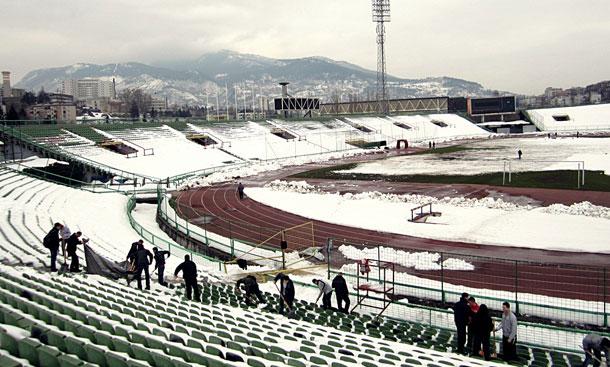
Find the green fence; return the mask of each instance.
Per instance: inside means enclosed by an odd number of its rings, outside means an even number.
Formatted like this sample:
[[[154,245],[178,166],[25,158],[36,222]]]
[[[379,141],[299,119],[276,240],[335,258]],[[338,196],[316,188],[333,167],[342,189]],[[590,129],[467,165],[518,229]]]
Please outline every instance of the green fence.
[[[558,321],[554,324],[547,318],[533,317],[537,311],[557,318],[559,320],[572,319],[598,320],[603,323],[606,315],[604,311],[591,311],[574,307],[566,307],[550,303],[546,304],[525,301],[518,293],[509,298],[488,296],[483,289],[479,292],[471,291],[480,303],[485,303],[493,309],[500,310],[502,302],[509,301],[517,310],[520,328],[520,341],[528,345],[572,352],[579,352],[578,344],[589,331],[585,328],[579,330],[575,322],[573,327],[559,327],[562,323]],[[453,312],[447,309],[448,303],[456,301],[463,290],[456,290],[450,270],[442,271],[442,265],[436,276],[445,278],[436,286],[425,286],[421,282],[431,275],[413,277],[412,282],[405,282],[398,277],[393,285],[400,292],[408,293],[424,300],[439,301],[417,303],[410,297],[392,303],[386,315],[393,318],[406,319],[440,328],[453,330]],[[159,199],[158,216],[184,234],[197,241],[224,251],[229,254],[240,256],[244,252],[237,249],[235,244],[239,243],[254,246],[256,244],[225,234],[221,236],[192,224],[178,216],[166,199]],[[355,284],[356,272],[344,267],[341,270],[328,266],[328,278],[332,279],[340,271]],[[456,254],[444,253],[438,256],[443,260],[456,258]],[[327,264],[336,264],[335,260],[332,252],[327,258]],[[371,274],[372,283],[379,282],[378,274]],[[599,324],[598,332],[605,334],[606,328]],[[278,247],[266,247],[270,251],[279,251]],[[372,300],[382,301],[382,298],[372,296]],[[166,194],[161,190],[159,197]],[[477,261],[488,260],[480,257]],[[302,286],[312,286],[303,282]],[[352,292],[352,296],[356,296],[356,292]],[[538,320],[549,323],[539,323]],[[413,250],[421,253],[421,250]],[[473,278],[477,277],[473,272]]]
[[[214,258],[206,256],[196,251],[191,250],[172,242],[166,240],[157,236],[138,223],[134,218],[132,213],[136,206],[136,195],[131,195],[128,200],[127,205],[127,213],[131,227],[145,240],[154,246],[168,250],[172,255],[183,254],[189,254],[193,258],[199,258],[205,263],[210,263],[213,267],[217,267],[218,271],[222,271],[222,262]]]

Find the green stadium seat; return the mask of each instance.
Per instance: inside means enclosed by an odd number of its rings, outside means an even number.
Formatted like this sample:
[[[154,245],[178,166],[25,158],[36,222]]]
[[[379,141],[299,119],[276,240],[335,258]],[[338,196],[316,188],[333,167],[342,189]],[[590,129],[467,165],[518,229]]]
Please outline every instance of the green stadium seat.
[[[58,357],[58,363],[59,361],[61,367],[74,367],[83,366],[83,362],[82,361],[78,356],[68,354],[64,354]]]
[[[39,346],[37,350],[40,363],[40,367],[61,367],[61,362],[60,364],[59,357],[64,354],[56,348],[48,346],[43,344]]]
[[[102,367],[107,367],[109,365],[106,359],[105,350],[98,346],[94,344],[85,344],[84,348],[87,355],[87,361],[93,363]]]
[[[121,353],[114,352],[112,351],[108,351],[105,355],[109,367],[129,367],[128,361],[131,359]]]
[[[24,338],[17,341],[19,357],[28,360],[32,364],[36,366],[40,365],[40,363],[37,349],[42,345],[40,341],[30,338]]]

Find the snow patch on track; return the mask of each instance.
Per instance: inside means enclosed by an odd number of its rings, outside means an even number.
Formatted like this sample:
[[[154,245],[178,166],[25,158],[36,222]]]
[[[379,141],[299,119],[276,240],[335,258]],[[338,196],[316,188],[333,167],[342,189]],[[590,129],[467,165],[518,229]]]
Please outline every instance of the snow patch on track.
[[[354,246],[348,245],[341,245],[338,250],[346,257],[353,260],[371,259],[375,259],[379,256],[382,261],[394,262],[405,267],[412,268],[419,270],[454,270],[471,271],[475,269],[473,265],[463,260],[454,258],[449,258],[443,261],[441,266],[441,256],[439,253],[425,252],[409,252],[388,247],[370,248],[359,249]]]

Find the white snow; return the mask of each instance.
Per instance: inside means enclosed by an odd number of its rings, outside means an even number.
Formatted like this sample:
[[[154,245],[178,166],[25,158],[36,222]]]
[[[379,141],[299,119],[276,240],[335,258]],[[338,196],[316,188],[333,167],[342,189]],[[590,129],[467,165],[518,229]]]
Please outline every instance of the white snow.
[[[272,187],[246,189],[248,197],[264,204],[312,219],[349,226],[379,231],[427,238],[485,244],[571,251],[608,252],[607,240],[610,236],[610,223],[607,216],[607,209],[594,209],[590,214],[599,213],[599,217],[565,214],[581,212],[583,207],[588,207],[585,203],[575,206],[573,210],[554,207],[549,209],[521,206],[498,199],[488,198],[481,199],[447,198],[439,199],[418,195],[400,195],[373,193],[350,194],[312,193],[305,194],[287,191],[278,191]],[[442,212],[442,217],[430,217],[426,224],[409,222],[410,209],[428,202],[433,203],[433,211]]]
[[[577,170],[579,166],[578,162],[583,161],[586,170],[602,170],[610,175],[610,138],[560,138],[556,139],[540,138],[518,138],[516,139],[496,139],[477,142],[463,145],[469,150],[440,154],[423,154],[394,157],[360,164],[352,169],[340,171],[344,173],[377,174],[384,175],[413,175],[417,174],[448,175],[456,174],[463,175],[472,175],[495,172],[503,172],[506,160],[510,160],[511,172],[526,171],[563,170]],[[523,160],[516,159],[519,148],[523,153]]]
[[[145,148],[154,148],[154,155],[145,156],[139,152],[137,157],[131,158],[95,146],[81,147],[63,147],[63,149],[108,166],[118,168],[125,171],[158,178],[164,178],[199,169],[219,166],[225,164],[224,162],[234,162],[236,158],[218,149],[207,149],[182,137],[168,138],[146,139],[142,143]]]
[[[338,249],[347,259],[358,260],[376,258],[379,253],[381,261],[388,261],[397,263],[405,267],[413,268],[417,270],[441,270],[441,265],[439,261],[441,257],[439,253],[424,252],[409,252],[388,247],[370,248],[359,249],[350,245],[341,245]],[[442,266],[446,270],[456,270],[471,271],[475,269],[473,265],[461,259],[449,258],[443,261]]]
[[[606,131],[610,130],[610,104],[600,104],[598,105],[592,105],[572,107],[553,108],[530,110],[527,111],[535,125],[542,131]],[[555,117],[561,119],[570,118],[566,121],[557,121]]]

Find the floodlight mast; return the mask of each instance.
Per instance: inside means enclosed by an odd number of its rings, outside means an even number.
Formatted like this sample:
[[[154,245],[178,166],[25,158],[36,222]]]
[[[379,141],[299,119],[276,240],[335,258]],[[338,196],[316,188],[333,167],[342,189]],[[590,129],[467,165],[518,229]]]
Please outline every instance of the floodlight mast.
[[[386,68],[385,43],[385,23],[390,21],[390,0],[372,0],[372,16],[373,22],[377,23],[376,29],[377,37],[377,87],[376,94],[378,107],[378,111],[385,114],[389,113],[388,97],[386,87]]]

